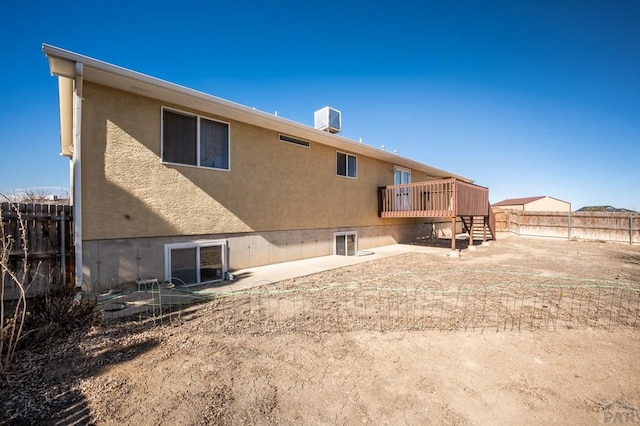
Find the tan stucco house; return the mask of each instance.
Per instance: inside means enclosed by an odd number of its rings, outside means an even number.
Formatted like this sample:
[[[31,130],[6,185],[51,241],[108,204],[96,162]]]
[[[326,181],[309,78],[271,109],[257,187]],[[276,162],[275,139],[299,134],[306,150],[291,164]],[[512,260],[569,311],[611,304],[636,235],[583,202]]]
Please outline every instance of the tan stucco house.
[[[566,212],[571,211],[571,203],[555,198],[547,196],[535,196],[533,197],[528,197],[511,199],[507,199],[499,202],[492,205],[492,207],[497,207],[503,209],[507,209],[525,211],[562,211]]]
[[[357,255],[360,250],[410,240],[435,230],[454,236],[456,219],[487,228],[488,190],[473,184],[468,178],[344,138],[337,133],[341,124],[338,110],[322,109],[315,116],[319,128],[311,127],[49,45],[42,46],[52,74],[58,78],[62,154],[70,158],[75,231],[76,285],[86,284],[95,291],[142,278],[175,279],[190,286],[224,279],[229,270],[326,255]]]

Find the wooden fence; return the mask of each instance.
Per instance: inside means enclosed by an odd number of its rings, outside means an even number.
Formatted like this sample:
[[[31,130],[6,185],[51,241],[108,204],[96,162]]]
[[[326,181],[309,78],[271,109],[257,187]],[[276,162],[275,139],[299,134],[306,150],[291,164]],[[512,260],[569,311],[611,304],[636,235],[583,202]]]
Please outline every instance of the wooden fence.
[[[10,203],[4,201],[0,206],[0,211],[5,238],[11,238],[13,243],[9,252],[9,266],[15,271],[21,271],[24,254],[20,223],[21,218],[25,225],[28,254],[27,259],[30,275],[29,280],[34,282],[29,289],[28,294],[34,294],[45,289],[47,285],[56,284],[63,284],[72,282],[74,267],[73,221],[71,205]],[[5,286],[5,299],[12,299],[18,294],[16,283],[10,280]]]
[[[510,232],[524,236],[550,237],[555,238],[617,242],[632,244],[640,244],[640,214],[634,213],[580,212],[545,212],[493,209],[496,216],[496,228],[498,232]]]

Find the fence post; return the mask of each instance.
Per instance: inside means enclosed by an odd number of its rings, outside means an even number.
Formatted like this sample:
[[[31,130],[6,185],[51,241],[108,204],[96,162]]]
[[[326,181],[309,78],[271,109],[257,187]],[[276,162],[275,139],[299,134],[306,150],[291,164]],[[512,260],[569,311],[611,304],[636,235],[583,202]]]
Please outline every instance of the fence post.
[[[511,233],[510,218],[509,211],[507,210],[505,210],[505,214],[504,214],[506,230],[507,232]]]
[[[510,223],[514,224],[513,225],[513,233],[518,234],[518,227],[516,219],[514,214],[511,210],[510,212]]]
[[[60,272],[62,276],[62,284],[63,288],[66,288],[66,238],[65,217],[64,206],[61,212],[59,222],[60,220],[60,244],[61,248],[60,263]]]

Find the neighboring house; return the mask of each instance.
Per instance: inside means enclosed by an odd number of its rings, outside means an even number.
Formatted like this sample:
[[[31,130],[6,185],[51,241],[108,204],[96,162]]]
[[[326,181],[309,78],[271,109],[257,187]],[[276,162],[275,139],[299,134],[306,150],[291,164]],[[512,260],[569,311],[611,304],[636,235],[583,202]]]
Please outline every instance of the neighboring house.
[[[480,216],[472,227],[484,229],[489,217],[488,190],[472,184],[470,179],[338,136],[340,117],[338,111],[327,108],[316,112],[317,129],[49,45],[43,46],[53,76],[58,76],[62,154],[71,158],[72,201],[75,221],[76,285],[86,284],[95,291],[142,278],[179,279],[190,286],[224,279],[229,270],[333,254],[357,255],[359,250],[406,241],[432,233],[434,227],[449,231],[454,249],[456,218],[461,217],[469,224],[470,217]]]
[[[578,212],[599,212],[620,213],[637,213],[636,211],[623,208],[617,208],[607,205],[605,206],[585,206],[575,211]]]
[[[498,207],[502,209],[508,209],[528,211],[571,211],[571,204],[568,202],[548,196],[538,196],[532,197],[511,199],[507,199],[491,205],[494,207]]]

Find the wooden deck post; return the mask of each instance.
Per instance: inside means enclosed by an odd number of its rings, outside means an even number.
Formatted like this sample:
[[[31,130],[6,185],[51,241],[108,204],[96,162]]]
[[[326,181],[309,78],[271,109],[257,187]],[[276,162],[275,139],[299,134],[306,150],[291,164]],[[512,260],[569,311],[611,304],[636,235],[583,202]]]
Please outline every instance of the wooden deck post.
[[[452,232],[451,241],[451,250],[454,251],[456,250],[456,217],[452,217],[451,226],[451,234]]]
[[[488,217],[487,216],[483,216],[483,243],[486,243],[486,235],[487,225]]]
[[[474,244],[473,234],[474,224],[474,216],[471,216],[470,219],[469,238],[469,247],[472,247]]]

